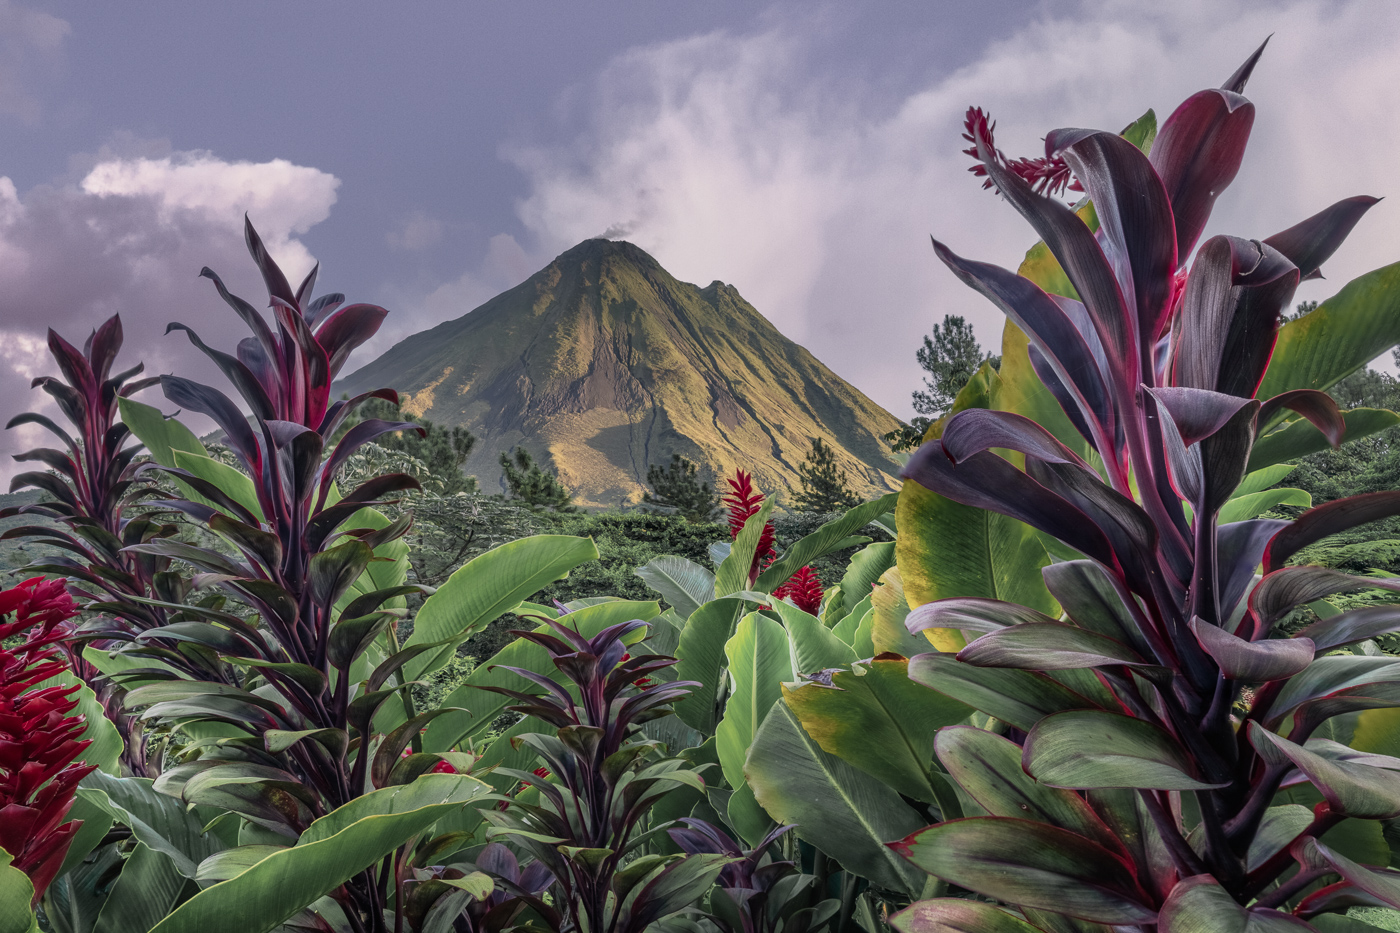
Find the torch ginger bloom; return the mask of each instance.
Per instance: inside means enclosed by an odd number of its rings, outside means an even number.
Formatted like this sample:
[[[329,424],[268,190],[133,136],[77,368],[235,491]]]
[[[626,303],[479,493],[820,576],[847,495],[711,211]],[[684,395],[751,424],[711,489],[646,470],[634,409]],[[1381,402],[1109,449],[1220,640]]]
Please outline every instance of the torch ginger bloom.
[[[726,480],[731,490],[722,500],[727,510],[731,539],[736,539],[748,519],[760,511],[765,496],[754,487],[752,475],[740,469],[733,478]],[[791,598],[797,607],[814,615],[819,611],[823,593],[819,580],[810,567],[804,566],[772,593],[776,599]],[[772,523],[768,521],[763,530],[756,548],[749,576],[750,586],[756,581],[761,571],[771,565],[777,556],[774,546],[775,532]]]
[[[71,807],[77,783],[95,767],[74,761],[91,742],[81,739],[85,726],[84,717],[71,715],[78,702],[71,696],[80,686],[35,688],[38,684],[67,670],[56,644],[69,633],[65,624],[77,611],[63,581],[34,578],[0,594],[0,643],[22,634],[25,640],[12,648],[0,648],[0,846],[13,856],[13,865],[31,877],[37,902],[57,873],[81,821],[62,822]]]

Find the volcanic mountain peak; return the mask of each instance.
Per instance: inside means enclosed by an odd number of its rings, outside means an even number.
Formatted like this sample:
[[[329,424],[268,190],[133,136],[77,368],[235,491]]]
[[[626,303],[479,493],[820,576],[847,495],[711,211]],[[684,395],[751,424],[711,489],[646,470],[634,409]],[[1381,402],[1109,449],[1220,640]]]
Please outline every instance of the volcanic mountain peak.
[[[352,393],[386,385],[400,390],[407,411],[445,425],[465,425],[479,440],[466,468],[490,490],[500,482],[499,453],[521,444],[554,469],[581,505],[616,506],[640,501],[649,464],[665,464],[677,452],[722,477],[738,466],[753,471],[760,488],[779,494],[798,485],[797,467],[818,435],[832,445],[854,488],[870,495],[895,488],[896,465],[879,436],[897,426],[897,420],[784,336],[730,286],[717,281],[703,288],[676,280],[649,254],[629,242],[590,238],[565,252],[537,274],[465,315],[409,337],[345,379],[340,387]]]

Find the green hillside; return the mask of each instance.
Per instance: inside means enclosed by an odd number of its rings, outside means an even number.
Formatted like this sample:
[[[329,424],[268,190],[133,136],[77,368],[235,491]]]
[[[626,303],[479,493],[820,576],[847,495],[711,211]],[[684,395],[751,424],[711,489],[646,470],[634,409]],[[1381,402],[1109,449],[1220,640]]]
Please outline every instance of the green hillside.
[[[406,410],[441,423],[467,426],[480,440],[466,467],[489,491],[499,482],[498,453],[521,443],[554,468],[582,505],[610,506],[634,503],[642,496],[648,464],[667,462],[674,451],[723,475],[740,466],[754,472],[761,487],[778,491],[798,485],[796,468],[818,435],[833,445],[854,489],[866,495],[893,490],[897,468],[880,436],[897,426],[897,420],[781,333],[731,287],[717,281],[704,288],[677,281],[649,255],[631,243],[594,239],[570,249],[528,280],[457,319],[405,339],[376,360],[347,377],[338,388],[354,393],[379,386],[393,386],[406,397]]]

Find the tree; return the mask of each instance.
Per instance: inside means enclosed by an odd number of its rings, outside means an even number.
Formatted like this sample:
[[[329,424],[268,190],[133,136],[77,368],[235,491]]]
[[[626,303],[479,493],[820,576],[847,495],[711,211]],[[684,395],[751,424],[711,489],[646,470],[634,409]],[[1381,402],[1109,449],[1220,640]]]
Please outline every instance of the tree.
[[[438,425],[431,421],[405,413],[400,408],[385,400],[375,399],[363,406],[363,417],[415,423],[422,426],[428,432],[424,436],[408,431],[387,435],[379,440],[379,446],[402,453],[423,466],[414,473],[427,488],[449,497],[459,492],[476,492],[477,478],[464,474],[463,467],[478,439],[465,427]]]
[[[918,415],[908,424],[885,436],[896,451],[918,448],[931,422],[947,414],[959,392],[983,364],[988,361],[999,367],[1001,357],[988,354],[980,345],[970,324],[962,316],[946,315],[942,324],[935,323],[930,335],[924,337],[923,346],[916,351],[917,362],[925,372],[923,389],[914,391],[912,397],[913,407]]]
[[[828,513],[842,511],[853,507],[861,501],[848,487],[845,470],[836,463],[834,451],[819,438],[814,438],[812,447],[803,463],[799,465],[798,470],[801,486],[795,497],[795,508],[799,511]]]
[[[665,468],[653,463],[648,470],[647,481],[654,491],[643,495],[643,502],[657,509],[676,513],[693,523],[705,523],[715,521],[720,512],[715,492],[710,484],[699,480],[696,465],[679,454],[673,454],[670,465]]]
[[[547,472],[534,462],[529,452],[523,446],[514,449],[514,463],[510,455],[502,451],[499,460],[511,498],[519,499],[533,509],[551,509],[557,512],[572,512],[578,509],[572,505],[570,494],[554,474]]]

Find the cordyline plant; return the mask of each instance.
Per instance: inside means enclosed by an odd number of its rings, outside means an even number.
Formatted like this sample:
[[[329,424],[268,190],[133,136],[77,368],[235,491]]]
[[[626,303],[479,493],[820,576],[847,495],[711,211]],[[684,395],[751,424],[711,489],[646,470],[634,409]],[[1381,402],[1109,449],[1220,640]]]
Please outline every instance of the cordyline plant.
[[[63,822],[71,807],[78,782],[96,767],[75,761],[91,742],[82,738],[86,725],[82,715],[72,715],[78,701],[72,697],[80,685],[39,687],[42,682],[68,670],[58,644],[71,633],[67,623],[78,611],[62,580],[30,579],[0,594],[0,847],[13,856],[13,865],[31,878],[36,904],[58,872],[81,821]],[[2,645],[16,636],[23,640],[10,648]]]
[[[132,689],[126,703],[146,718],[182,724],[209,720],[237,737],[192,745],[187,761],[162,773],[155,788],[188,802],[227,809],[292,844],[312,822],[375,788],[406,784],[427,771],[469,766],[468,755],[402,754],[430,717],[410,715],[380,741],[371,725],[380,707],[405,689],[399,669],[423,648],[399,650],[392,630],[402,613],[383,608],[386,601],[428,589],[405,584],[352,592],[380,546],[405,534],[412,518],[367,523],[368,510],[389,493],[419,487],[407,474],[373,476],[341,495],[335,487],[336,472],[361,445],[389,431],[422,430],[420,426],[365,419],[333,443],[338,428],[359,402],[371,396],[397,401],[391,389],[331,403],[329,385],[353,348],[372,336],[386,312],[370,304],[339,307],[340,295],[311,300],[315,269],[294,292],[249,223],[246,241],[267,285],[276,322],[275,333],[251,305],[228,292],[212,271],[203,272],[256,335],[239,344],[237,357],[208,347],[186,326],[173,323],[221,367],[252,412],[250,419],[223,392],[181,377],[160,377],[167,398],[182,408],[211,416],[222,430],[243,471],[199,472],[176,467],[149,466],[175,476],[199,497],[167,501],[227,545],[223,550],[164,539],[131,546],[128,551],[185,561],[201,571],[194,582],[217,587],[257,616],[253,622],[235,613],[188,607],[200,620],[175,623],[146,633],[129,654],[142,654],[150,636],[196,643],[242,675],[234,683],[171,678]],[[403,907],[403,884],[415,865],[403,853],[350,880],[334,895],[355,930],[382,930],[387,906]],[[151,670],[130,675],[150,680]]]
[[[1285,565],[1300,549],[1323,536],[1400,511],[1400,493],[1379,493],[1328,503],[1289,523],[1270,519],[1218,524],[1218,513],[1245,474],[1254,437],[1285,407],[1300,413],[1338,444],[1345,426],[1325,393],[1304,390],[1256,399],[1285,310],[1300,279],[1313,277],[1375,199],[1352,197],[1262,242],[1216,235],[1191,256],[1216,196],[1236,175],[1253,119],[1253,105],[1240,95],[1259,52],[1221,87],[1192,95],[1163,125],[1148,156],[1116,133],[1055,129],[1046,139],[1047,159],[1062,159],[1091,200],[1100,226],[1096,234],[1069,206],[1039,194],[994,151],[985,125],[973,120],[975,147],[988,179],[1035,227],[1080,298],[1059,297],[997,266],[965,260],[935,241],[936,254],[959,278],[994,301],[1029,337],[1034,366],[1102,463],[1096,470],[1038,424],[1014,413],[962,411],[914,455],[903,475],[944,497],[1019,519],[1084,555],[1045,567],[1044,580],[1065,613],[1061,620],[997,599],[949,599],[917,608],[909,628],[985,632],[956,654],[921,654],[910,663],[910,677],[986,712],[1010,728],[1004,737],[969,726],[948,727],[937,737],[937,756],[960,787],[987,815],[940,823],[891,845],[936,877],[1018,910],[1017,916],[985,901],[952,897],[920,902],[893,920],[906,931],[1156,930],[1160,932],[1312,929],[1306,919],[1360,904],[1400,905],[1400,873],[1352,860],[1320,838],[1343,821],[1400,817],[1400,759],[1358,753],[1329,737],[1333,716],[1400,705],[1400,662],[1338,650],[1400,627],[1400,610],[1390,606],[1343,612],[1287,638],[1272,638],[1278,621],[1296,607],[1333,594],[1375,587],[1400,590],[1400,581],[1352,577],[1330,569]],[[991,452],[994,447],[1023,455],[1024,469]],[[1318,801],[1311,812],[1291,801]]]
[[[648,626],[639,620],[609,626],[590,639],[571,629],[567,616],[544,620],[556,633],[516,631],[512,633],[544,647],[572,690],[545,675],[520,668],[505,668],[544,689],[541,696],[494,686],[484,688],[519,701],[511,709],[554,726],[556,734],[526,733],[517,738],[535,752],[545,767],[534,772],[500,770],[538,792],[538,804],[511,797],[505,812],[484,811],[493,838],[511,840],[547,868],[554,878],[551,901],[524,893],[520,895],[549,930],[595,933],[640,933],[654,922],[689,906],[707,891],[733,856],[712,852],[677,857],[645,852],[645,845],[663,827],[646,828],[650,809],[665,795],[683,786],[703,790],[703,779],[681,759],[661,756],[656,743],[639,734],[641,724],[670,714],[670,705],[698,683],[679,681],[641,686],[650,674],[675,664],[674,658],[657,655],[630,656],[625,639]]]

